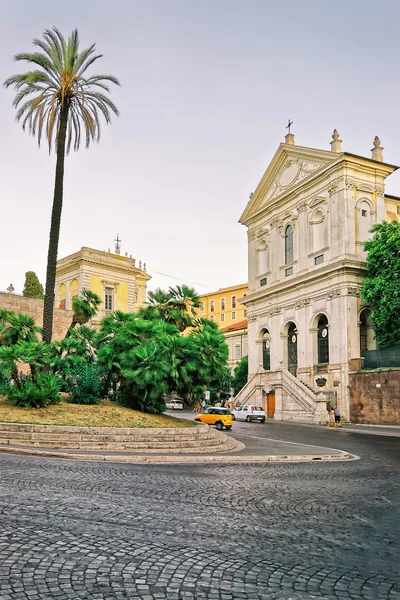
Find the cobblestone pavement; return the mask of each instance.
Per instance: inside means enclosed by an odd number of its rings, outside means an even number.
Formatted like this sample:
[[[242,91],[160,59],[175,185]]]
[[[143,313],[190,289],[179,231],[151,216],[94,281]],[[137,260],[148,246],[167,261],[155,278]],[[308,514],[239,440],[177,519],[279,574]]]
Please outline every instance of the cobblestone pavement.
[[[0,600],[34,600],[56,598],[62,600],[140,598],[144,600],[274,600],[347,599],[400,600],[399,545],[400,438],[364,435],[291,424],[267,424],[235,424],[235,429],[258,439],[261,448],[264,438],[283,439],[339,448],[361,456],[360,460],[328,463],[175,465],[136,465],[83,462],[4,455],[0,455]]]

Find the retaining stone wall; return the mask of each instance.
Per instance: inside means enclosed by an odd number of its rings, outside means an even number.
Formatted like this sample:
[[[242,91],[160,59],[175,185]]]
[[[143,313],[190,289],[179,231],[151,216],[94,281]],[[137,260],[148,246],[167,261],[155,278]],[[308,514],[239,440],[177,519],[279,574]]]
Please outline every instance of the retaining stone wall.
[[[400,369],[395,370],[369,371],[362,371],[355,373],[350,373],[350,406],[351,422],[358,423],[389,425],[400,425]]]
[[[28,298],[13,294],[0,292],[0,309],[12,310],[16,312],[24,313],[34,318],[37,326],[42,327],[43,325],[43,308],[44,304],[43,300]],[[67,310],[56,309],[54,309],[53,326],[53,339],[57,341],[63,339],[72,321],[73,311]]]

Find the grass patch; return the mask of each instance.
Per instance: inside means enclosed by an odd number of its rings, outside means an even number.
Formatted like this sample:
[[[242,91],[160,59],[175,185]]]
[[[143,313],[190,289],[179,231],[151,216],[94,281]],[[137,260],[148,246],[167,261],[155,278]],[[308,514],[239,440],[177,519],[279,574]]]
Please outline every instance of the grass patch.
[[[195,426],[195,422],[164,415],[152,415],[120,406],[107,400],[103,400],[99,405],[83,405],[71,404],[63,401],[56,405],[52,405],[45,408],[33,409],[13,406],[9,404],[4,396],[0,396],[0,422],[27,424],[76,426],[109,427],[142,428],[182,428]]]

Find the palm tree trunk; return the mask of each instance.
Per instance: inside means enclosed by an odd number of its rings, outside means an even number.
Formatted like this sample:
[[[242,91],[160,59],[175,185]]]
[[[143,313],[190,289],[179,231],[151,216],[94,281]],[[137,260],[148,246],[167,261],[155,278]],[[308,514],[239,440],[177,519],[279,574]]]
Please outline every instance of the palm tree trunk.
[[[63,183],[64,171],[65,149],[69,106],[66,101],[61,109],[59,130],[57,140],[57,155],[55,181],[50,233],[48,252],[44,305],[43,324],[43,340],[47,343],[51,343],[53,320],[54,298],[56,272],[56,267],[61,217],[63,196]]]

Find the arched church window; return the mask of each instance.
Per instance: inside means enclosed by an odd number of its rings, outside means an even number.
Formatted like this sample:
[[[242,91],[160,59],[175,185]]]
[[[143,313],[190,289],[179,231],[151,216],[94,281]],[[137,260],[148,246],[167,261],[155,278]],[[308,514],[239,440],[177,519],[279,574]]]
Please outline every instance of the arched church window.
[[[293,229],[292,225],[288,225],[285,230],[285,264],[289,264],[293,262]]]
[[[326,316],[322,315],[318,321],[318,331],[317,338],[318,348],[318,363],[320,364],[329,363],[329,335],[328,320]]]
[[[359,321],[360,329],[360,352],[370,350],[375,348],[374,340],[374,332],[373,327],[371,321],[371,311],[369,308],[365,308],[360,315],[360,323]]]
[[[66,308],[66,288],[65,284],[61,283],[58,289],[58,307],[61,309],[65,310]]]
[[[270,335],[268,330],[265,330],[264,333],[262,341],[262,359],[263,369],[269,371],[271,367],[270,366]]]

